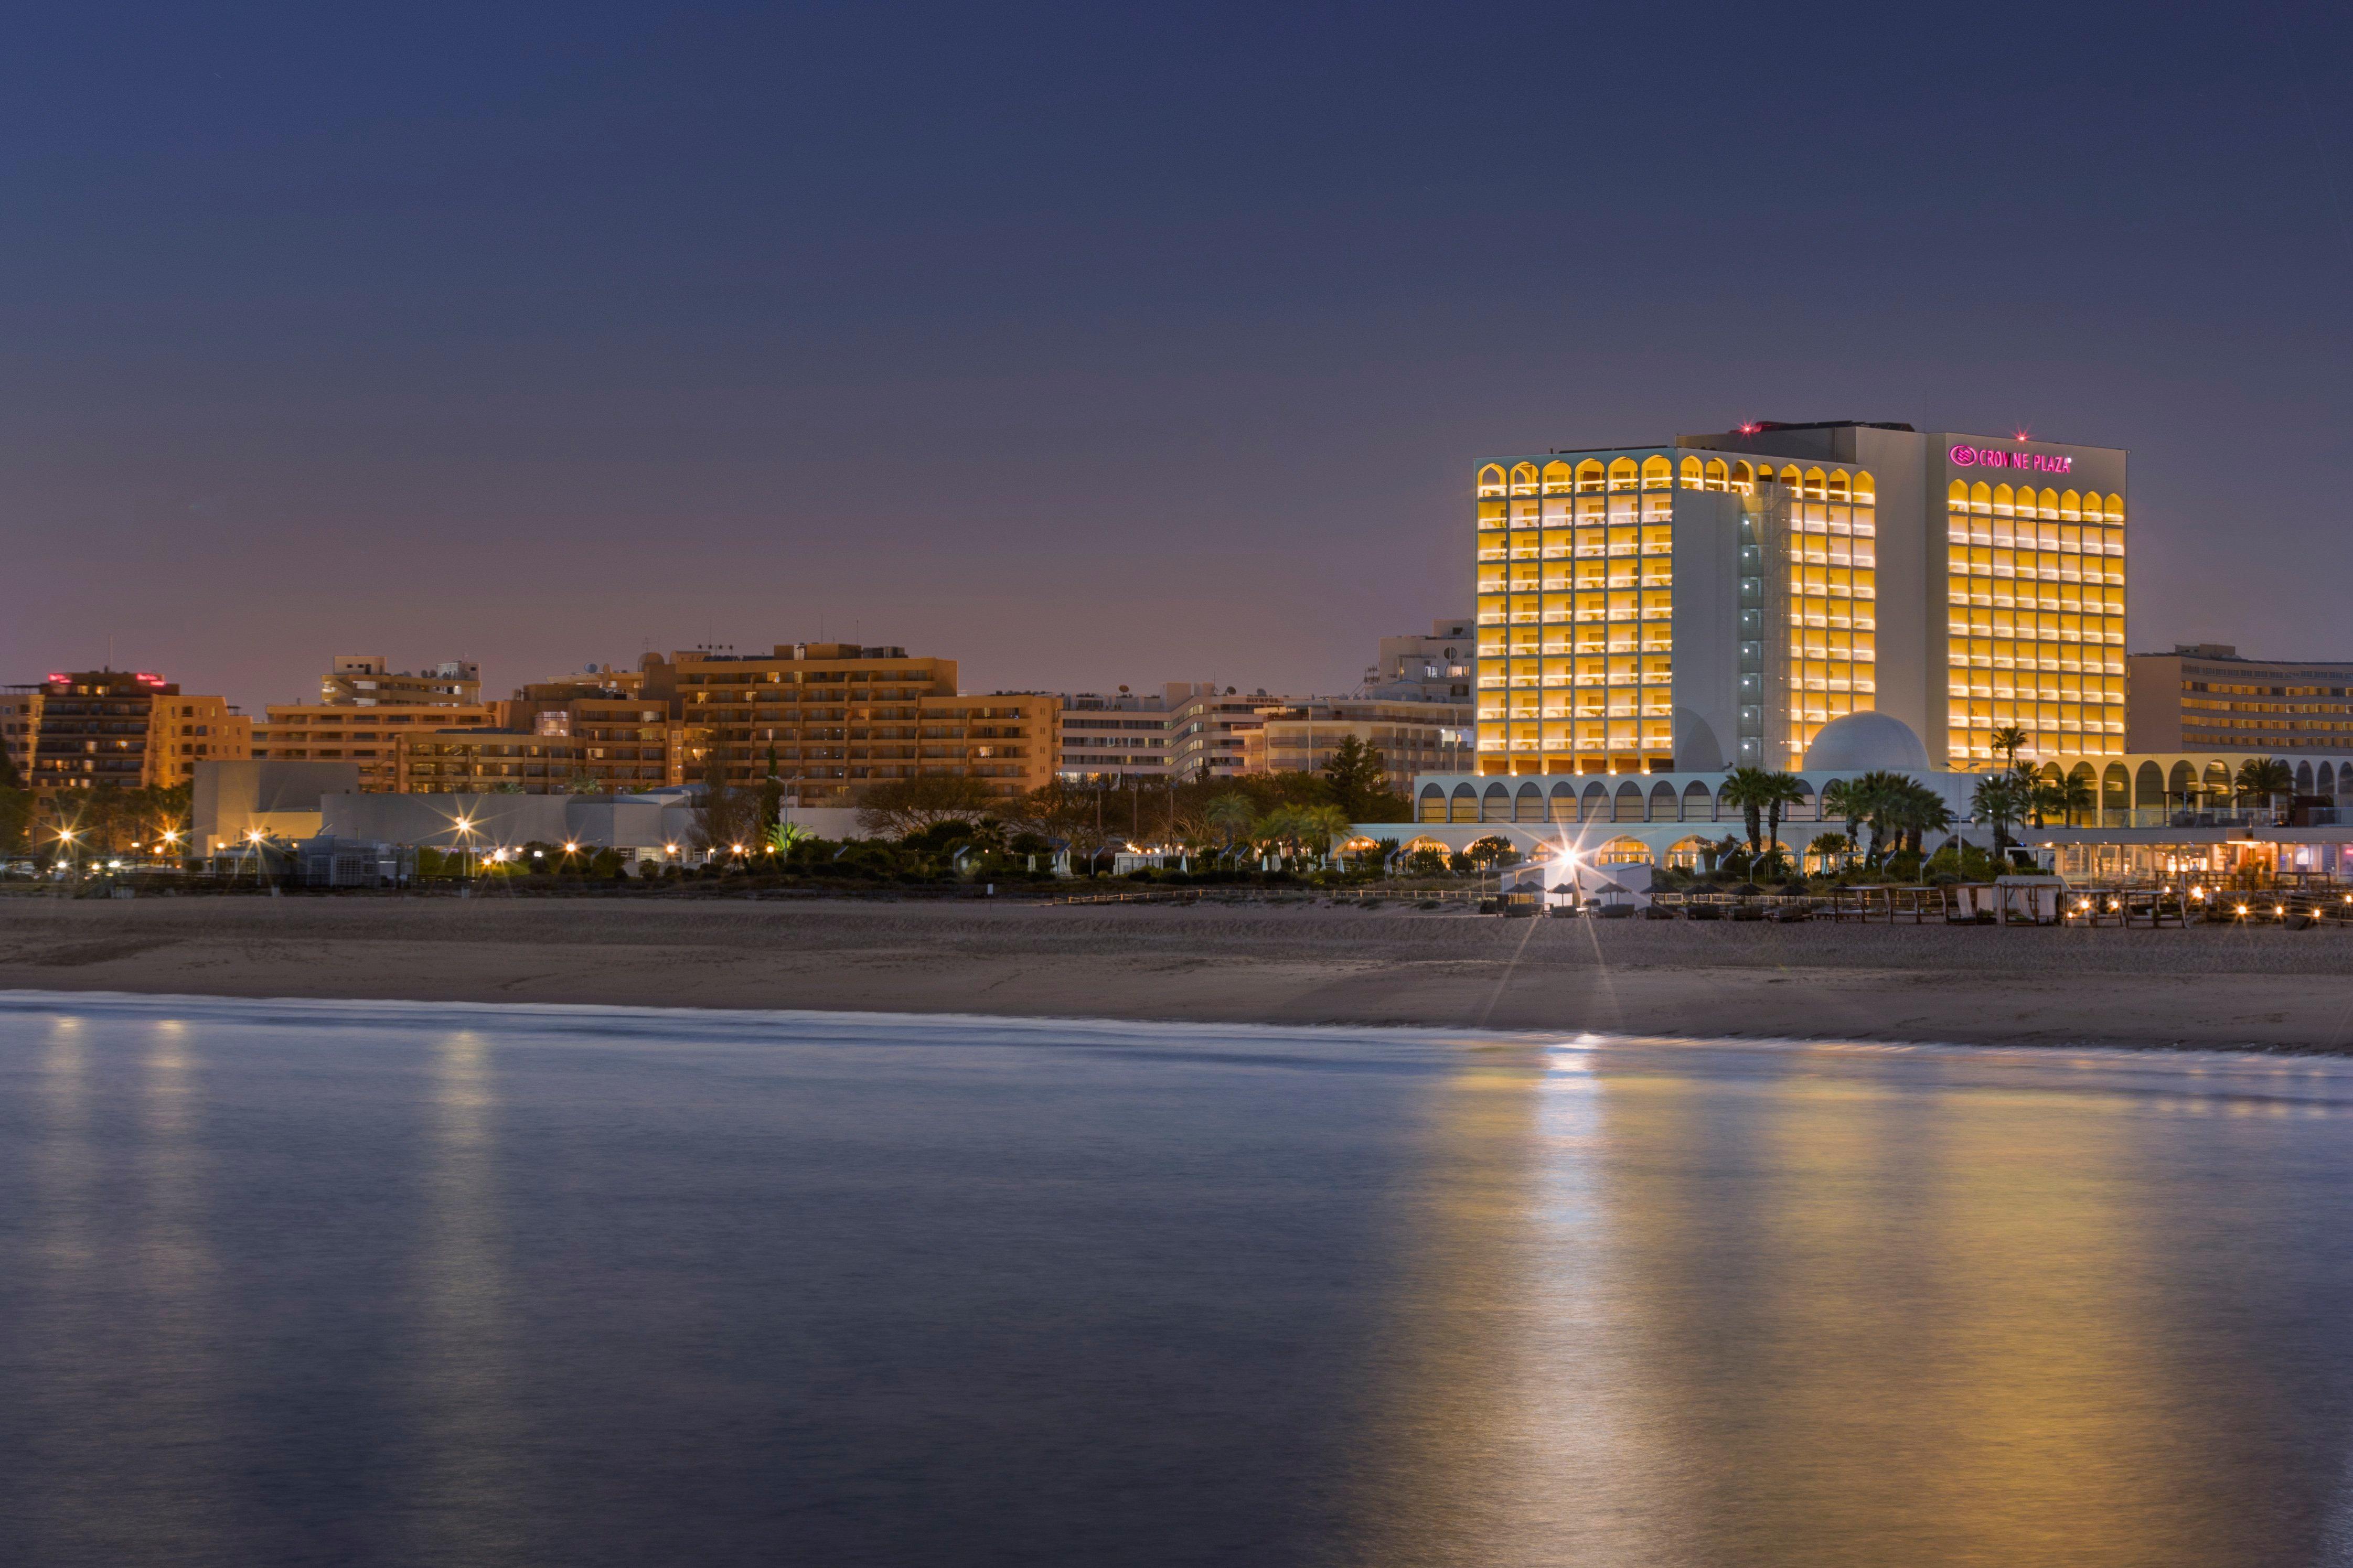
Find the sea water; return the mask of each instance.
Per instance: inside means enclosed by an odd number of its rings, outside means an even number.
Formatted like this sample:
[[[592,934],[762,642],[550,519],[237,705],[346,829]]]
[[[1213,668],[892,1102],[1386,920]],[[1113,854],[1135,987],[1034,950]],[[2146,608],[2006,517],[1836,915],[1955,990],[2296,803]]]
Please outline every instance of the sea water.
[[[2331,1058],[1786,1045],[820,1015],[77,997],[0,994],[0,1559],[14,1563],[2258,1563],[2353,1560],[2353,1064]]]

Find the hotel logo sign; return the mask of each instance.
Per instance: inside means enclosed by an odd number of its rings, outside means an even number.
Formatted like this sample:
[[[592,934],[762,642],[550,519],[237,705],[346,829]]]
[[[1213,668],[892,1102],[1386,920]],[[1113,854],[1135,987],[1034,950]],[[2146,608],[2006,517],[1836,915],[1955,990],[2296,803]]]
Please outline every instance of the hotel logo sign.
[[[1981,467],[2064,474],[2072,471],[2073,457],[2036,454],[1957,444],[1949,448],[1948,459],[1956,467]]]

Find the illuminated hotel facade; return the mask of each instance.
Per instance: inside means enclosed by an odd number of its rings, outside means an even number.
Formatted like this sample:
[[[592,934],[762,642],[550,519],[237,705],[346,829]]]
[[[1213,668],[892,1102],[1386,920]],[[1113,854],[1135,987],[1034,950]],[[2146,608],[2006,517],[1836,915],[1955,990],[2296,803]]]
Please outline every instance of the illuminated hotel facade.
[[[1659,445],[1488,458],[1475,466],[1478,772],[1482,774],[1693,773],[1746,764],[1795,769],[1823,726],[1850,712],[1877,710],[1904,721],[1939,764],[1968,771],[1995,761],[1994,731],[2014,724],[2030,736],[2022,757],[2121,756],[2125,746],[2126,453],[2116,449],[1838,422],[1752,426]]]

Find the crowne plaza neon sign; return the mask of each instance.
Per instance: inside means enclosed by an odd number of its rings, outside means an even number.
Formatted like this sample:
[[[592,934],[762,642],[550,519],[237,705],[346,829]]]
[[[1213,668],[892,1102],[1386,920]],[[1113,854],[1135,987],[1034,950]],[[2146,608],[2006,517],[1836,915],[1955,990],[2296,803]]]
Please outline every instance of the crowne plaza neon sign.
[[[2071,456],[2028,453],[1957,444],[1949,448],[1948,459],[1956,467],[1980,467],[2064,474],[2072,472],[2073,459]]]

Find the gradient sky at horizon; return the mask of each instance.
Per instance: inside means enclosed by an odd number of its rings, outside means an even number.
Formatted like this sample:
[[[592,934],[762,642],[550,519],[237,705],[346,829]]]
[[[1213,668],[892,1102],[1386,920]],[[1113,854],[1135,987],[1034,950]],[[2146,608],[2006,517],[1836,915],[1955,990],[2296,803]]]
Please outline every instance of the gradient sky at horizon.
[[[1749,419],[1868,418],[2132,449],[2134,648],[2225,640],[2260,656],[2346,658],[2348,279],[2353,279],[2353,52],[2341,9],[2026,8],[1901,15],[1841,8],[1297,7],[310,7],[236,5],[25,13],[0,70],[7,244],[0,247],[0,499],[8,564],[0,681],[112,659],[258,708],[308,697],[333,652],[480,659],[489,690],[657,648],[852,637],[960,659],[967,688],[1099,689],[1184,679],[1302,692],[1353,686],[1381,637],[1469,607],[1467,482],[1479,454],[1662,439]]]

